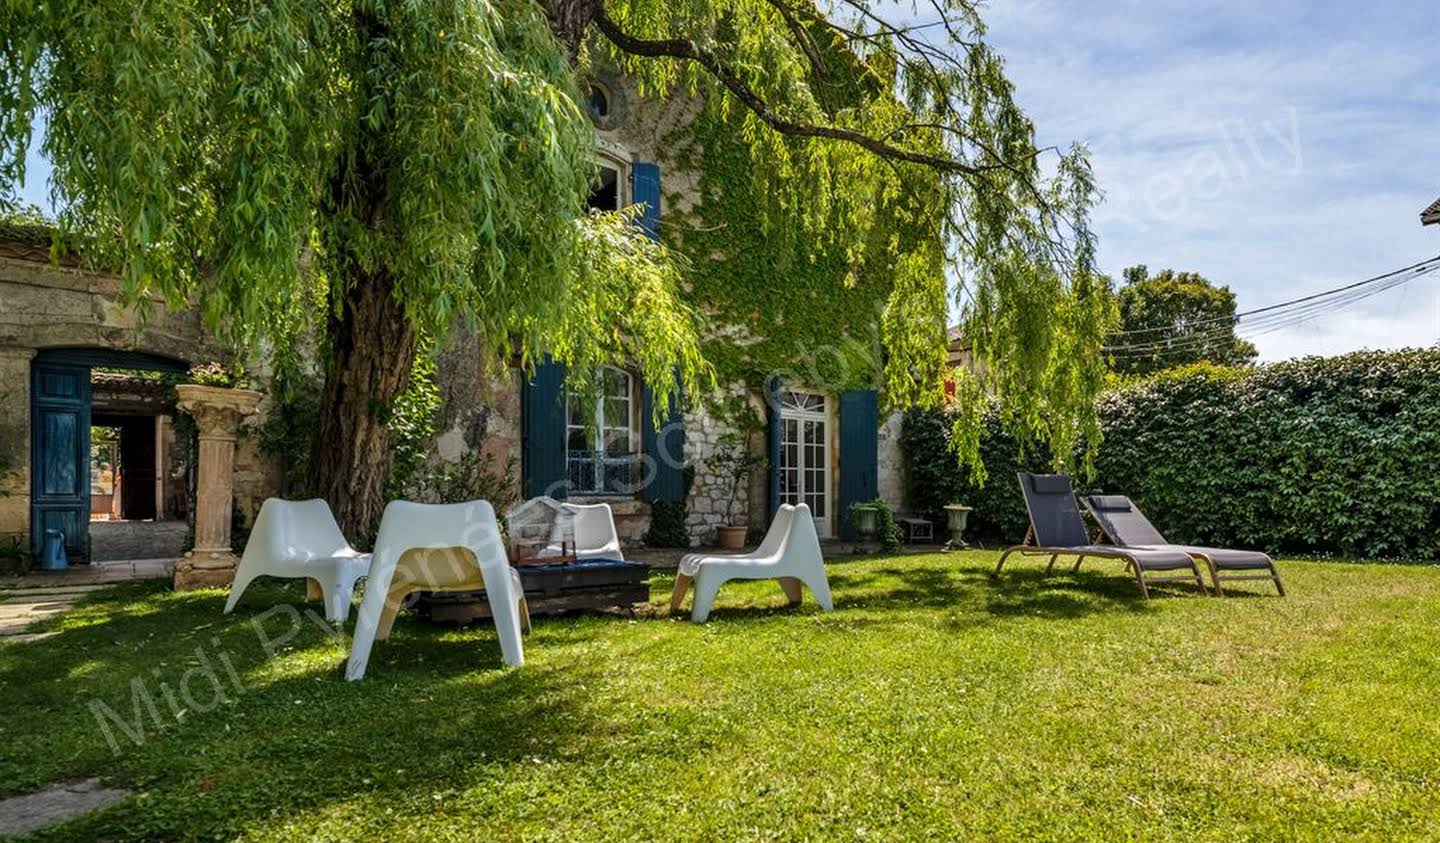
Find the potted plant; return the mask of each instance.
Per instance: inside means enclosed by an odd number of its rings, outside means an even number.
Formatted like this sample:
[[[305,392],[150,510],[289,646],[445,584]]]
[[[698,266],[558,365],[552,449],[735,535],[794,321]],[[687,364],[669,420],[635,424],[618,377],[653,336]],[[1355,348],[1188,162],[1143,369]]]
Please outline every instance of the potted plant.
[[[859,553],[863,547],[874,544],[878,531],[879,507],[872,502],[856,502],[851,504],[851,514],[853,526],[860,538],[860,544],[856,549]]]
[[[720,479],[729,485],[726,499],[724,524],[718,528],[718,544],[724,549],[742,549],[749,527],[736,523],[734,509],[742,485],[750,476],[752,472],[766,464],[767,460],[763,454],[752,451],[749,446],[749,436],[739,431],[732,431],[718,436],[714,450],[706,462],[707,467]]]
[[[889,553],[899,550],[902,542],[901,530],[895,520],[893,511],[888,503],[881,496],[868,501],[859,501],[852,503],[850,509],[851,523],[859,537],[860,541],[853,550],[857,553],[873,552],[874,546],[878,541],[879,550]]]

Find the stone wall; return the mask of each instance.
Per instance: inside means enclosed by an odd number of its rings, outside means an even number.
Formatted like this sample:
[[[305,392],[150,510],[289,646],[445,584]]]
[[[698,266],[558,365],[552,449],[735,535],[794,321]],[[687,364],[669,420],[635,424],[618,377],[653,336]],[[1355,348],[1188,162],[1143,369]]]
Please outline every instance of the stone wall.
[[[188,362],[228,361],[230,354],[203,329],[198,310],[168,311],[159,299],[150,300],[144,310],[122,304],[119,278],[72,264],[53,265],[43,250],[0,240],[0,346],[35,349],[55,347],[81,347],[146,352]]]
[[[236,439],[233,466],[233,500],[239,525],[248,531],[265,499],[279,494],[284,484],[284,473],[279,459],[262,451],[258,427],[263,424],[271,406],[268,395],[261,403],[258,413],[242,422]],[[192,472],[195,467],[191,466],[186,469]]]
[[[902,414],[897,412],[881,420],[877,444],[878,494],[897,512],[907,512],[906,490],[908,483],[900,440],[902,420]]]
[[[22,546],[28,549],[30,488],[29,469],[30,447],[30,380],[29,367],[35,350],[0,346],[0,541],[7,544],[16,537]]]
[[[727,508],[738,525],[754,525],[755,502],[761,511],[760,525],[764,523],[763,472],[755,472],[760,476],[762,493],[757,499],[753,483],[742,483],[738,491],[732,489],[730,479],[718,476],[709,470],[705,462],[714,454],[719,438],[734,430],[729,423],[709,413],[700,401],[688,409],[685,417],[686,439],[685,456],[687,463],[693,467],[693,476],[687,500],[687,531],[692,542],[698,544],[715,544],[716,528],[727,525]],[[745,392],[742,388],[732,387],[719,393],[718,399]],[[755,448],[764,448],[764,442],[752,443]]]
[[[440,355],[437,366],[437,383],[441,397],[435,446],[436,457],[449,462],[456,462],[467,453],[476,452],[484,455],[498,471],[513,463],[512,469],[518,478],[521,457],[520,374],[518,369],[485,359],[474,333],[457,325]]]

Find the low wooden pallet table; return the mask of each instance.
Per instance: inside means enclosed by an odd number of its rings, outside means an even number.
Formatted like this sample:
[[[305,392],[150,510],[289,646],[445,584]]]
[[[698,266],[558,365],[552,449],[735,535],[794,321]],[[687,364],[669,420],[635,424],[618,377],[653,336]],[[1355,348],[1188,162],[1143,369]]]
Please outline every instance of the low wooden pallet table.
[[[517,565],[531,616],[554,615],[583,610],[632,612],[637,604],[649,603],[648,564],[621,560],[592,559],[580,561]],[[489,608],[482,592],[422,593],[416,607],[418,612],[433,622],[463,624],[490,617]]]

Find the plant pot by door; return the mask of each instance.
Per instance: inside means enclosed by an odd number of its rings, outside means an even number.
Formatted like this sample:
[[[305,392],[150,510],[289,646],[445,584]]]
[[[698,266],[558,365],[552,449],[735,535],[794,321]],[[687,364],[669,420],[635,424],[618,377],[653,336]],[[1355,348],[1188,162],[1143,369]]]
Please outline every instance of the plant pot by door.
[[[718,536],[718,543],[721,548],[729,550],[738,550],[744,547],[748,528],[743,526],[722,526],[717,528]]]

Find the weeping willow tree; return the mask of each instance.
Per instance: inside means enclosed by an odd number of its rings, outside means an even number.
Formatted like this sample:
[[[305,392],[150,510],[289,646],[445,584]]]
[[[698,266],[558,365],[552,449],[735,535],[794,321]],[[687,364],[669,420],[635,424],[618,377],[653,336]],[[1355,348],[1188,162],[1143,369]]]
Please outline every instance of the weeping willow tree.
[[[595,138],[578,85],[601,58],[636,76],[648,96],[699,96],[741,115],[758,174],[772,189],[773,230],[830,244],[864,243],[879,202],[919,197],[930,236],[894,241],[895,290],[881,320],[887,350],[884,385],[891,404],[935,404],[944,379],[947,278],[980,365],[960,374],[968,391],[998,396],[1017,427],[1039,437],[1072,439],[1094,429],[1089,401],[1097,386],[1105,314],[1096,310],[1087,217],[1094,193],[1083,153],[1040,149],[971,0],[932,0],[909,10],[857,0],[408,0],[275,0],[216,4],[192,1],[0,0],[0,171],[11,203],[30,144],[38,142],[54,166],[51,187],[65,233],[83,235],[94,256],[120,267],[129,299],[200,307],[214,329],[242,345],[262,342],[279,349],[307,318],[321,330],[326,369],[313,462],[314,481],[348,531],[363,533],[378,517],[392,444],[385,420],[423,342],[441,342],[457,321],[470,323],[490,354],[531,364],[549,352],[581,374],[608,360],[630,359],[649,383],[700,389],[708,376],[675,255],[644,238],[626,216],[586,214]],[[839,47],[851,58],[843,75],[825,53]],[[846,250],[858,268],[867,251]]]

